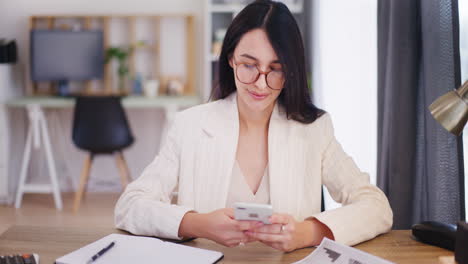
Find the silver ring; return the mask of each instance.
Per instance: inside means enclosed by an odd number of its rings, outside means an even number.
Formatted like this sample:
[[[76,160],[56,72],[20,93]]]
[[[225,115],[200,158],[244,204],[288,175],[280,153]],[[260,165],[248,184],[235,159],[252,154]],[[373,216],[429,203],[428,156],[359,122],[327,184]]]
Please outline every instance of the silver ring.
[[[282,234],[285,230],[285,225],[281,225],[281,232]]]
[[[242,241],[240,241],[238,246],[245,246],[245,243]]]

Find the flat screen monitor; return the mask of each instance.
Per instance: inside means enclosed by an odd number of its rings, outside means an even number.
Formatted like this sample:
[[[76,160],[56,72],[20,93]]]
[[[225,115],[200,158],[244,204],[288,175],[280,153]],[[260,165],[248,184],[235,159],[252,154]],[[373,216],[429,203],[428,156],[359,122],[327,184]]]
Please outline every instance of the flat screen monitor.
[[[81,81],[97,79],[102,79],[104,67],[104,57],[103,32],[99,30],[71,31],[59,30],[33,30],[31,33],[31,54],[31,79],[34,81]]]

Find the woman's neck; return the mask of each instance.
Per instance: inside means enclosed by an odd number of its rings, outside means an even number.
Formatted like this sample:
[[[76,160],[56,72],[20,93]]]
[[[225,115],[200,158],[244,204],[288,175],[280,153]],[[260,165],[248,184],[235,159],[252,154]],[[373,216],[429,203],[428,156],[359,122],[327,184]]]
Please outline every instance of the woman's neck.
[[[249,111],[248,107],[238,100],[238,104],[239,120],[241,129],[246,129],[246,131],[253,130],[257,131],[261,130],[267,132],[270,119],[274,108],[274,104],[264,110],[265,111],[257,112]]]

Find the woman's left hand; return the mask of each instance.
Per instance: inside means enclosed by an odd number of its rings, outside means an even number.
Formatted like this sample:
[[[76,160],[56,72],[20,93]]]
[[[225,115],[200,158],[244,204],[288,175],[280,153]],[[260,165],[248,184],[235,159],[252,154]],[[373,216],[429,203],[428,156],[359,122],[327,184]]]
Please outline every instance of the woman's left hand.
[[[271,247],[285,252],[289,252],[299,248],[305,247],[302,237],[298,228],[300,228],[300,223],[295,220],[291,215],[285,214],[273,214],[269,219],[271,224],[265,225],[261,223],[257,224],[256,228],[250,230],[245,232],[245,234],[254,239],[258,240],[263,243]]]

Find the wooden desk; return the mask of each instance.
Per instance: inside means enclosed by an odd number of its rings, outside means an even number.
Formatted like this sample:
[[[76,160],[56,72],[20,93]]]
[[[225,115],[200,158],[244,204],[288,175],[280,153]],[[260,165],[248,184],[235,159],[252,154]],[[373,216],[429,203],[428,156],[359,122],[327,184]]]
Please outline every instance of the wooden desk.
[[[111,233],[126,233],[112,228],[78,228],[19,226],[12,226],[0,236],[0,254],[27,253],[39,253],[41,260],[40,264],[53,263],[55,259]],[[355,247],[359,249],[397,263],[406,264],[434,264],[439,263],[439,256],[453,256],[453,252],[416,242],[410,238],[410,231],[404,230],[390,232]],[[257,264],[266,263],[270,264],[279,263],[291,263],[299,260],[310,254],[314,250],[310,248],[302,249],[287,254],[277,251],[260,243],[251,243],[243,247],[227,248],[205,239],[197,239],[183,244],[187,245],[224,252],[224,258],[220,263],[232,264],[245,263],[253,263]]]

